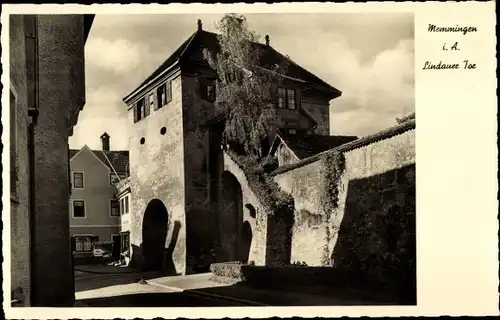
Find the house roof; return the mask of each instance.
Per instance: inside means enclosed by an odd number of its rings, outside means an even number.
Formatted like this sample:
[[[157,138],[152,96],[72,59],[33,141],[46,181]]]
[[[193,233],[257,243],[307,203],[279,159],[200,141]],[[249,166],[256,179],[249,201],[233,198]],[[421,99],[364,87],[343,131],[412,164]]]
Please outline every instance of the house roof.
[[[333,136],[325,135],[318,135],[314,134],[310,135],[302,134],[288,134],[283,132],[279,132],[276,137],[272,145],[270,152],[274,152],[279,144],[279,140],[283,141],[300,160],[317,154],[322,152],[356,140],[359,137],[353,136],[341,136],[337,135]]]
[[[166,69],[177,61],[182,61],[184,57],[191,57],[190,62],[194,61],[199,63],[208,65],[203,56],[201,48],[205,48],[213,52],[220,52],[218,34],[202,30],[197,30],[187,39],[149,76],[140,84],[136,88],[142,87],[152,80]],[[261,54],[261,67],[266,68],[270,68],[270,66],[288,61],[289,63],[286,75],[291,78],[308,83],[331,94],[333,99],[341,95],[341,91],[335,88],[304,68],[300,66],[271,47],[261,43],[254,42],[255,49],[260,49]],[[123,99],[126,101],[136,90]]]
[[[111,151],[95,150],[91,150],[102,162],[112,170],[109,164],[110,161],[113,167],[116,172],[129,172],[129,151]],[[81,150],[77,149],[70,149],[70,159]],[[106,156],[109,160],[109,163],[106,158]]]

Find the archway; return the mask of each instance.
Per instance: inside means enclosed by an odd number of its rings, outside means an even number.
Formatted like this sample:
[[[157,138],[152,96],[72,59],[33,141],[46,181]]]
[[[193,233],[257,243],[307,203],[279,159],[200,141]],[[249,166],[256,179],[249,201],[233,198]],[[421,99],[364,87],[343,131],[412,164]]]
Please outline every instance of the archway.
[[[147,206],[144,214],[142,232],[143,246],[142,250],[143,260],[143,269],[148,270],[161,270],[163,261],[168,227],[168,212],[162,201],[157,199],[152,199]]]
[[[240,232],[243,219],[243,201],[241,185],[233,174],[227,171],[224,171],[221,178],[221,190],[219,208],[219,227],[220,233],[221,255],[218,260],[233,261],[238,260],[238,255],[240,243]]]
[[[247,221],[245,221],[242,226],[241,234],[240,259],[241,262],[247,263],[249,259],[250,250],[252,241],[252,229],[250,223]]]

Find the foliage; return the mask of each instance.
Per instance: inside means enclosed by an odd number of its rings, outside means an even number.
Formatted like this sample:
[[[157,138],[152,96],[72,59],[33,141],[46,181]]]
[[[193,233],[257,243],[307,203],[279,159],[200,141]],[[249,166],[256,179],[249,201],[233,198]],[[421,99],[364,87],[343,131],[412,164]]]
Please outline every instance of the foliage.
[[[290,223],[294,213],[294,200],[292,196],[282,190],[269,174],[266,168],[267,161],[259,161],[257,156],[241,156],[229,150],[228,153],[231,157],[245,173],[249,186],[270,214],[277,214],[284,218],[286,222]]]
[[[407,115],[400,118],[396,118],[397,123],[400,124],[401,124],[410,120],[411,120],[415,119],[415,115],[416,115],[414,111],[413,113],[411,113]]]
[[[263,58],[261,46],[257,44],[259,36],[248,28],[245,16],[234,14],[226,14],[219,22],[217,26],[219,33],[218,38],[221,51],[215,54],[206,49],[202,53],[212,69],[218,73],[218,79],[216,87],[216,96],[215,107],[225,113],[226,119],[223,137],[229,141],[235,141],[243,145],[247,153],[255,155],[262,155],[262,142],[272,134],[277,125],[274,96],[278,86],[282,81],[287,62],[280,65],[266,65]]]
[[[326,240],[322,260],[323,265],[327,265],[330,264],[330,260],[329,243],[331,242],[334,231],[331,228],[331,215],[338,207],[339,196],[340,192],[339,189],[341,181],[340,180],[345,168],[345,158],[342,152],[333,151],[326,154],[324,160],[324,182],[323,191],[321,197],[321,204],[324,211],[326,226]]]

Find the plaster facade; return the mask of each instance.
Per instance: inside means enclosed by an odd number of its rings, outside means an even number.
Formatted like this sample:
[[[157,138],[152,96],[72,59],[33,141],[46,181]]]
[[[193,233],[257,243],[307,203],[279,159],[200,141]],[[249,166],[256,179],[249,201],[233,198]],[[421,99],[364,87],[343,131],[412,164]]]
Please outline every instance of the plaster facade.
[[[11,78],[11,91],[16,99],[10,99],[16,106],[11,108],[16,116],[16,141],[11,141],[18,153],[13,167],[18,167],[17,184],[17,199],[14,199],[11,214],[12,264],[12,299],[16,301],[16,305],[53,307],[72,306],[74,302],[74,286],[71,253],[69,240],[69,188],[68,137],[85,102],[84,59],[84,46],[93,17],[89,18],[83,15],[42,15],[38,16],[12,15],[9,22],[10,32],[9,46]],[[28,108],[35,108],[31,110],[33,118],[28,118]],[[28,126],[33,122],[34,128],[31,135]],[[28,145],[30,135],[33,139],[32,146]]]

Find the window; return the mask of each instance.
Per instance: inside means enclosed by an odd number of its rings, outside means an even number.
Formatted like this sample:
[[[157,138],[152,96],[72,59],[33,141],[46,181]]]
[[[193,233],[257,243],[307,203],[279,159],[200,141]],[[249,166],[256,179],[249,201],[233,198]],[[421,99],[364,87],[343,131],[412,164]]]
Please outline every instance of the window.
[[[168,81],[160,86],[157,90],[158,108],[159,108],[169,103],[172,99],[172,84],[171,80],[168,80]]]
[[[143,98],[136,103],[136,107],[134,109],[134,122],[136,122],[148,116],[150,111],[149,104],[147,107],[145,104],[145,99]]]
[[[17,109],[17,98],[11,90],[10,93],[10,172],[11,194],[13,197],[17,197],[18,192],[17,188],[18,184],[18,158],[17,129],[17,117],[16,113]]]
[[[129,211],[129,196],[126,196],[124,200],[124,207],[125,213],[128,213]]]
[[[281,108],[296,109],[296,91],[295,89],[291,89],[279,88],[278,95],[278,108]]]
[[[290,134],[296,134],[296,130],[294,129],[289,129],[288,132]]]
[[[84,177],[83,172],[74,172],[73,175],[73,187],[79,189],[85,188],[84,187]]]
[[[296,101],[295,90],[293,89],[287,89],[287,97],[288,101],[287,106],[289,109],[296,109]]]
[[[216,82],[215,80],[201,79],[200,82],[200,93],[202,98],[210,102],[214,102],[216,99]]]
[[[85,202],[82,200],[73,200],[73,217],[78,218],[85,218],[86,215],[85,210]]]
[[[110,214],[112,217],[116,217],[120,216],[120,206],[118,200],[113,199],[111,200],[110,201]]]
[[[211,102],[214,102],[216,100],[215,83],[216,82],[214,82],[207,85],[207,100]]]
[[[93,242],[97,241],[97,237],[92,236],[88,235],[90,236],[74,236],[74,251],[77,252],[92,252],[93,250]]]
[[[123,198],[119,200],[120,210],[120,214],[123,215],[124,213],[124,200]]]

